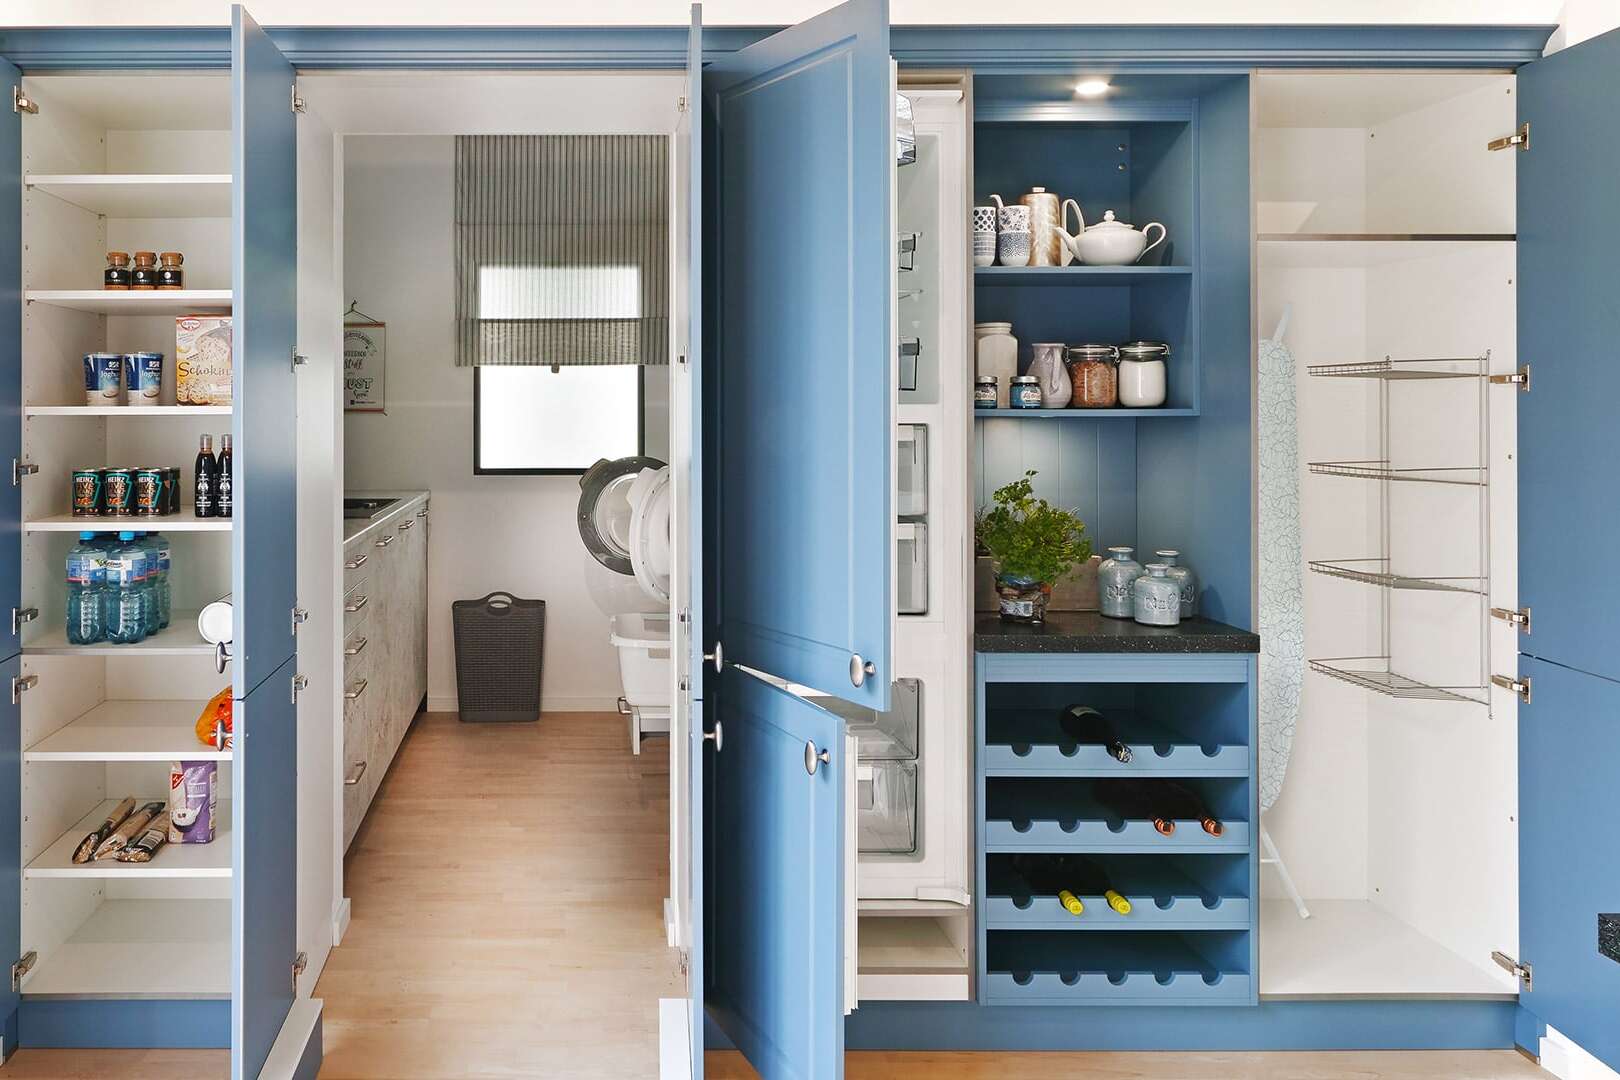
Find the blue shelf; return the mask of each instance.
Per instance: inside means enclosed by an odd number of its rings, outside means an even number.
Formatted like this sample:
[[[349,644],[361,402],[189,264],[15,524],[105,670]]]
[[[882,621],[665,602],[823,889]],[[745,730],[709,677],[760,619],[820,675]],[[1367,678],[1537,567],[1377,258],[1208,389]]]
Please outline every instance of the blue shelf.
[[[1102,867],[1111,886],[1132,903],[1130,913],[1121,915],[1109,907],[1105,897],[1079,893],[1084,911],[1077,917],[1064,908],[1055,895],[1033,891],[1014,866],[1014,857],[996,856],[987,861],[983,917],[987,930],[1121,931],[1144,930],[1249,930],[1254,908],[1246,893],[1248,875],[1243,854],[1228,856],[1097,856],[1093,861]]]
[[[1147,409],[1115,408],[1109,409],[1087,409],[1075,408],[1053,409],[1017,409],[975,410],[975,421],[1000,419],[1023,420],[1039,419],[1056,420],[1090,420],[1189,417],[1196,417],[1200,412],[1194,408],[1176,408],[1163,407]]]
[[[1242,1005],[1255,1001],[1254,978],[1247,969],[1250,952],[1245,932],[1200,931],[1183,933],[1159,931],[1075,935],[1036,931],[999,933],[990,941],[986,963],[986,985],[990,1001],[1008,1004],[1213,1004]]]
[[[1135,265],[1111,266],[1072,265],[1067,267],[978,267],[974,269],[975,286],[1028,287],[1079,286],[1110,287],[1129,286],[1190,277],[1193,272],[1192,266],[1139,266]]]
[[[1177,726],[1136,713],[1108,711],[1122,740],[1132,749],[1132,760],[1125,764],[1110,756],[1100,744],[1078,744],[1064,737],[1053,709],[1003,709],[991,707],[983,761],[985,776],[1107,777],[1135,775],[1248,777],[1250,757],[1248,746],[1220,738],[1191,736]]]

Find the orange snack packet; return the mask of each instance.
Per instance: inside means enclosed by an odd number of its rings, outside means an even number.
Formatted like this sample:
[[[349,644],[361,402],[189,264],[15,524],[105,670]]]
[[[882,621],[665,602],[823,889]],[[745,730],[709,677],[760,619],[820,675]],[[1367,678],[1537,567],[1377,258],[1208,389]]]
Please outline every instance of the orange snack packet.
[[[233,707],[232,688],[227,686],[210,699],[202,711],[195,729],[200,742],[206,746],[218,749],[231,749],[233,744],[232,727]],[[223,733],[223,747],[216,740],[216,733],[222,729]]]

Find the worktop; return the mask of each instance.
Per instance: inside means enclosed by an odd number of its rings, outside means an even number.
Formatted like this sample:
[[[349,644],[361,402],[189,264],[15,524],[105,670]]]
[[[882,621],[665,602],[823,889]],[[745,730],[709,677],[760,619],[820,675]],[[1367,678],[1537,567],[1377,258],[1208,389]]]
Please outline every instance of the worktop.
[[[1132,620],[1114,619],[1094,612],[1049,612],[1043,623],[1007,623],[994,614],[979,614],[974,623],[974,649],[980,653],[1258,653],[1259,635],[1202,617],[1186,620],[1174,627],[1145,626]]]
[[[344,518],[343,523],[343,543],[347,544],[366,533],[395,517],[404,510],[417,507],[431,495],[427,490],[361,490],[363,491],[344,491],[344,497],[378,499],[392,498],[400,500],[383,512],[371,518],[363,519]]]

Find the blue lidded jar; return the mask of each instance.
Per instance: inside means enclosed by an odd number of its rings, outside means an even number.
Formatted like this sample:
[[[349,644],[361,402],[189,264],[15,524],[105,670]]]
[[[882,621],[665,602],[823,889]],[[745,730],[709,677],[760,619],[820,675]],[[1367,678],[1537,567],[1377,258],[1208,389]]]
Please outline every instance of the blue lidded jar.
[[[1139,623],[1157,626],[1176,626],[1180,620],[1180,590],[1177,583],[1168,577],[1169,567],[1162,563],[1147,564],[1146,575],[1137,578],[1132,586],[1134,619]]]
[[[1035,375],[1018,375],[1010,380],[1009,404],[1011,409],[1041,409],[1043,400],[1039,380]]]
[[[1126,546],[1109,547],[1110,557],[1101,563],[1098,572],[1099,596],[1099,610],[1105,616],[1124,619],[1134,618],[1135,613],[1132,588],[1136,579],[1143,574],[1143,567],[1132,558],[1133,548]]]
[[[974,407],[978,410],[995,410],[998,406],[998,378],[993,375],[980,375],[975,377],[974,384]]]

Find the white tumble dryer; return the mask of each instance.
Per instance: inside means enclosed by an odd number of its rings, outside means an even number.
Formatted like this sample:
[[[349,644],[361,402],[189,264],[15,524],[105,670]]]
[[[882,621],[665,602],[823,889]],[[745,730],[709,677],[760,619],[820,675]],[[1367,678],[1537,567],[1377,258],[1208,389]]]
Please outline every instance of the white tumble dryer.
[[[632,750],[639,754],[642,735],[668,731],[673,687],[670,660],[671,492],[669,467],[657,459],[641,456],[599,460],[581,477],[577,524],[586,552],[585,581],[595,603],[609,618],[609,636],[618,653],[623,692],[619,700],[619,710],[629,717]]]

